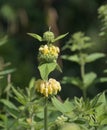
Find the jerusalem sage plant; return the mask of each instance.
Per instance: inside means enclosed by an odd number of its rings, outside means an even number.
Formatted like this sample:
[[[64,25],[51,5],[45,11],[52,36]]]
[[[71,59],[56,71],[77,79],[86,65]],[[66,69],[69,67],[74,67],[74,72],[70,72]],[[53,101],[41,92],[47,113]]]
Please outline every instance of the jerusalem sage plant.
[[[43,38],[40,36],[36,34],[30,33],[27,34],[35,38],[41,42],[41,41],[45,41],[46,43],[45,45],[41,45],[39,49],[38,58],[39,64],[38,68],[40,72],[41,78],[43,79],[40,79],[35,82],[36,90],[38,92],[44,96],[45,98],[44,115],[44,130],[48,130],[47,119],[47,101],[49,97],[49,96],[56,95],[57,95],[58,91],[62,90],[61,89],[60,83],[54,79],[52,78],[48,79],[49,74],[57,68],[60,68],[58,64],[57,63],[58,53],[59,55],[60,49],[54,45],[54,41],[55,42],[60,39],[61,39],[67,35],[67,33],[57,37],[58,38],[55,38],[54,33],[50,31],[50,27],[48,31],[43,34]]]

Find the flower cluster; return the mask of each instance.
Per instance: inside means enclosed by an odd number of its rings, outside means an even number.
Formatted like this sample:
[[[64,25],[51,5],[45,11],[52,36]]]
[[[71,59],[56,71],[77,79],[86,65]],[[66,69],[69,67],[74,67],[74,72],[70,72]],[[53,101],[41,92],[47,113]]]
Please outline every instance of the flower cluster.
[[[59,82],[52,78],[51,77],[48,81],[40,80],[42,79],[37,80],[35,84],[36,86],[36,91],[42,94],[46,97],[48,97],[50,95],[56,95],[58,92],[59,91],[61,90],[61,87]]]
[[[59,51],[60,53],[59,47],[57,47],[51,44],[47,45],[44,45],[40,46],[39,50],[38,59],[40,63],[42,60],[43,64],[45,62],[56,62],[56,61],[58,57]]]

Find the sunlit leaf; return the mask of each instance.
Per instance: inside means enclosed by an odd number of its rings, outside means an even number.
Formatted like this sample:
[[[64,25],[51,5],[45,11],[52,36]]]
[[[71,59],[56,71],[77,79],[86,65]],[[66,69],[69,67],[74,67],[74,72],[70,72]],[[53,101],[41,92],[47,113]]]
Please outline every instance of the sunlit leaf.
[[[33,33],[26,33],[29,35],[41,42],[42,41],[42,37],[37,34]]]

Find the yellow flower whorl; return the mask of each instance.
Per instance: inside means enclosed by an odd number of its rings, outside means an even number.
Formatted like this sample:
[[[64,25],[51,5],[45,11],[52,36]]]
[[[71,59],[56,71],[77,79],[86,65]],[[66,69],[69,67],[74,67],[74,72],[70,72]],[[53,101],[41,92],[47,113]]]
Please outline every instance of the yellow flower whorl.
[[[60,83],[54,79],[52,78],[51,77],[48,81],[40,80],[42,79],[37,80],[35,84],[36,86],[36,91],[42,94],[46,97],[48,97],[50,95],[56,95],[61,89]]]
[[[38,58],[39,62],[56,62],[57,59],[60,51],[59,47],[53,46],[55,45],[49,44],[51,45],[44,45],[40,46],[39,51]]]

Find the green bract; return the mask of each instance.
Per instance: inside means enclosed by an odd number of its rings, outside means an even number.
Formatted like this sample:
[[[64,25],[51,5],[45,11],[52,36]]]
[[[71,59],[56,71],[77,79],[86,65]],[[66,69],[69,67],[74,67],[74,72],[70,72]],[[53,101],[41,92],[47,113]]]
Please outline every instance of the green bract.
[[[40,35],[33,33],[26,33],[29,35],[41,42],[44,41],[45,41],[49,44],[50,43],[51,44],[65,37],[68,33],[64,34],[61,35],[55,38],[55,37],[54,33],[50,31],[47,31],[43,33],[43,37],[40,36]]]

